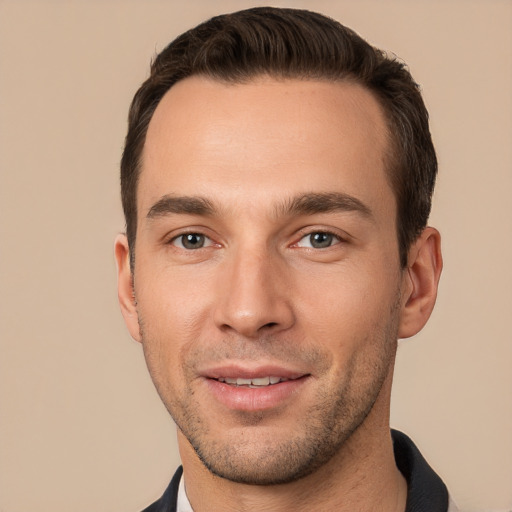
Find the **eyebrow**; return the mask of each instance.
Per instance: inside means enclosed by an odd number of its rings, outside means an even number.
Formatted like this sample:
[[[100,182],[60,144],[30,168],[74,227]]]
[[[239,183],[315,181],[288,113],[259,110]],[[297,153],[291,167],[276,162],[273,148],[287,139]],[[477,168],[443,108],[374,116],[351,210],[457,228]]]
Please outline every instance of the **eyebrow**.
[[[285,201],[276,207],[275,216],[310,215],[333,212],[356,212],[369,219],[374,219],[370,208],[357,198],[345,193],[334,192],[330,193],[307,193],[297,196]],[[213,216],[218,210],[209,199],[198,196],[181,196],[165,195],[156,202],[148,211],[147,218],[152,219],[172,214],[184,214],[206,216]]]
[[[356,212],[369,219],[373,219],[373,215],[370,208],[357,198],[345,193],[333,192],[331,193],[307,193],[291,199],[282,204],[277,210],[276,214],[293,215],[311,215],[320,213],[339,212]]]
[[[191,196],[179,196],[165,195],[154,204],[149,210],[146,217],[149,219],[164,216],[171,214],[184,214],[210,216],[214,214],[216,210],[212,203],[206,198]]]

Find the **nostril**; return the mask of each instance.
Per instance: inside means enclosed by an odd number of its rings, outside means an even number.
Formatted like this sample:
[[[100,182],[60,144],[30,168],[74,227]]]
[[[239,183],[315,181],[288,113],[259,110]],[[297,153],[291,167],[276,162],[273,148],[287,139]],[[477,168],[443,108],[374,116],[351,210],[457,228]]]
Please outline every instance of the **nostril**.
[[[274,327],[278,325],[277,322],[270,322],[262,326],[263,329],[268,329]]]

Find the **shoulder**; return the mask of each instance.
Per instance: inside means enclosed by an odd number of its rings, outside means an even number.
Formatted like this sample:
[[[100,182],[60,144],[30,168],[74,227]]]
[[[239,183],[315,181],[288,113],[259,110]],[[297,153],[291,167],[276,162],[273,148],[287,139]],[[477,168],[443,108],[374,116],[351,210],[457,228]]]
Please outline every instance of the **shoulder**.
[[[449,497],[447,488],[442,480],[431,467],[422,455],[419,450],[410,438],[404,434],[396,430],[392,430],[392,435],[396,465],[407,481],[408,489],[408,493],[406,507],[406,512],[456,512],[457,508],[449,508]]]
[[[161,498],[142,511],[143,512],[176,512],[176,507],[179,485],[183,470],[181,466],[177,470],[172,479],[169,485],[164,493]]]

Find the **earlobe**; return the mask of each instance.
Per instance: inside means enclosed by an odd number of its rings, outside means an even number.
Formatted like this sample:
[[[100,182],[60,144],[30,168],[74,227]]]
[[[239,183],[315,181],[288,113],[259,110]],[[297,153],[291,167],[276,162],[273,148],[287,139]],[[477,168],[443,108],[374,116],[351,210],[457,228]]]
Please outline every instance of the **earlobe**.
[[[123,316],[126,324],[131,335],[136,341],[141,341],[140,330],[133,287],[133,280],[130,265],[130,255],[128,243],[126,235],[121,234],[116,237],[114,250],[117,265],[118,281],[118,297],[121,310]]]
[[[443,265],[441,251],[441,241],[439,232],[435,228],[427,227],[413,244],[409,251],[408,267],[405,272],[402,294],[403,301],[401,319],[398,333],[400,338],[406,338],[414,335],[420,331],[426,323],[430,316],[436,301],[439,280]]]

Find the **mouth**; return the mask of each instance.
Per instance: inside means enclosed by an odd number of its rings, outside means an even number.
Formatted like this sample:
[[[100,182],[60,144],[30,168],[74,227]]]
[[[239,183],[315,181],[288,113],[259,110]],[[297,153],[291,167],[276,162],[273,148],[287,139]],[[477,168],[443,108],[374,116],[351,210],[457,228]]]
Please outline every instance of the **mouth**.
[[[283,377],[271,376],[264,376],[266,377],[246,378],[238,378],[222,377],[215,379],[219,382],[227,384],[231,386],[253,388],[253,389],[264,388],[278,384],[282,382],[285,382],[296,379],[291,379]]]
[[[311,374],[289,371],[282,368],[253,369],[251,370],[231,367],[214,370],[208,374],[204,380],[211,398],[231,410],[246,411],[259,411],[281,407],[292,402],[294,398],[306,384],[310,380]]]

